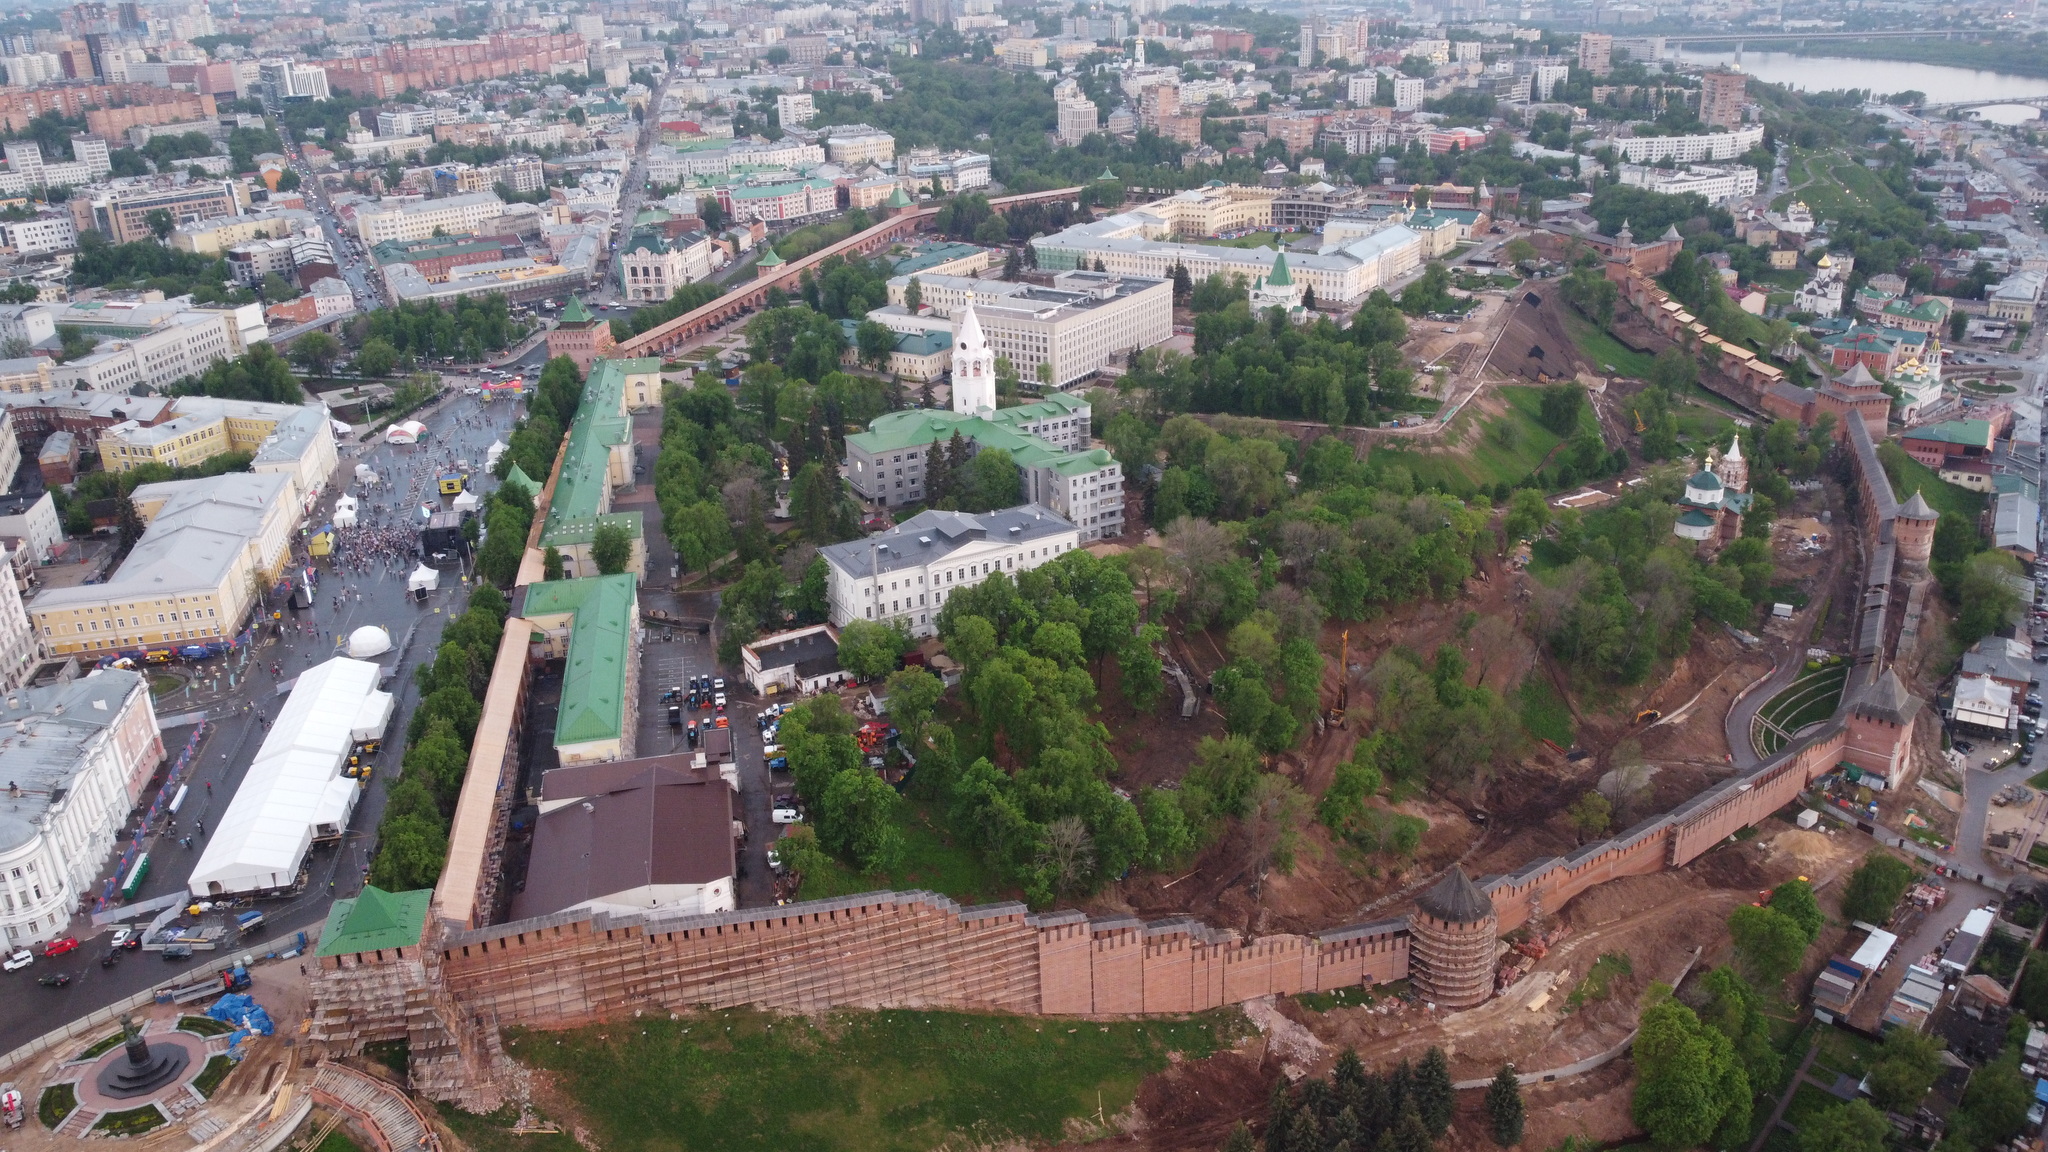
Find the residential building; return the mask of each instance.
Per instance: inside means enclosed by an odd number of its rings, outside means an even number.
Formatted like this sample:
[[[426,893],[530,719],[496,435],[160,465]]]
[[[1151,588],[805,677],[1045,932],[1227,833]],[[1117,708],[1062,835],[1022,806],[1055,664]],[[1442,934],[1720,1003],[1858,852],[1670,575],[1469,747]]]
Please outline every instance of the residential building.
[[[109,392],[127,392],[139,386],[158,391],[181,379],[203,373],[214,361],[237,358],[255,343],[270,338],[260,304],[203,308],[192,304],[189,295],[158,301],[87,301],[51,308],[56,325],[74,327],[103,339],[96,351],[52,368],[50,381],[57,386]]]
[[[965,151],[943,152],[938,149],[913,149],[905,159],[904,171],[920,188],[927,188],[936,183],[941,191],[948,193],[987,187],[991,181],[990,157],[985,154]]]
[[[851,677],[839,664],[837,630],[830,625],[815,625],[761,638],[741,648],[742,676],[758,695],[777,693],[808,695],[843,683]]]
[[[1618,168],[1618,179],[1621,184],[1669,195],[1697,194],[1717,205],[1724,205],[1755,195],[1760,184],[1756,169],[1744,165],[1714,166],[1690,164],[1678,170],[1623,163]]]
[[[253,240],[235,246],[225,253],[234,281],[252,287],[260,286],[267,275],[275,274],[295,284],[299,269],[319,265],[338,267],[332,250],[321,232],[310,232],[279,239]]]
[[[895,624],[915,636],[934,635],[936,615],[952,592],[976,585],[998,571],[1014,579],[1017,573],[1039,567],[1080,546],[1081,536],[1076,527],[1042,505],[1026,504],[981,515],[929,510],[869,538],[821,547],[818,555],[828,563],[828,619],[839,628],[857,619]]]
[[[1938,337],[1946,331],[1953,304],[1945,297],[1926,295],[1908,296],[1878,288],[1867,282],[1854,296],[1854,304],[1858,315],[1880,326]]]
[[[2009,275],[1987,293],[1987,315],[1992,318],[2027,322],[2031,323],[2042,296],[2044,285],[2044,274],[2038,271],[2019,271]]]
[[[302,100],[324,100],[330,97],[329,79],[325,70],[315,65],[306,65],[290,59],[276,59],[259,62],[259,82],[265,86],[271,99],[279,102]]]
[[[619,279],[622,292],[628,301],[658,302],[668,300],[681,286],[705,279],[711,274],[711,243],[708,235],[700,231],[686,232],[670,239],[657,229],[636,229],[619,254]]]
[[[49,214],[22,221],[0,222],[0,246],[14,250],[18,255],[29,256],[67,250],[77,247],[77,233],[75,222],[67,215]]]
[[[12,553],[26,553],[28,564],[39,565],[50,562],[64,539],[63,528],[55,509],[54,499],[48,488],[38,493],[0,496],[0,540],[7,540]]]
[[[1052,287],[958,276],[918,275],[923,308],[913,315],[904,306],[911,276],[892,277],[888,283],[891,304],[868,315],[898,332],[948,331],[957,354],[962,345],[963,310],[974,313],[995,357],[1007,357],[1018,379],[1063,389],[1109,365],[1120,365],[1131,353],[1168,341],[1172,335],[1172,280],[1078,271],[1056,273]]]
[[[146,531],[120,566],[104,583],[43,590],[28,607],[43,649],[54,655],[95,655],[153,645],[227,640],[240,632],[256,602],[256,590],[271,587],[287,563],[299,516],[290,475],[271,473],[228,473],[205,479],[138,485],[131,498]]]
[[[165,753],[145,674],[108,668],[51,687],[10,689],[1,703],[0,722],[11,733],[0,749],[0,775],[10,783],[0,794],[0,922],[8,947],[23,947],[53,939],[69,932],[73,914],[94,894],[93,885],[119,843],[118,838]]]
[[[0,342],[19,341],[31,347],[56,342],[56,313],[52,308],[38,304],[0,304]]]
[[[320,225],[314,213],[302,209],[272,208],[254,211],[243,215],[231,215],[194,220],[180,225],[169,238],[170,246],[179,250],[204,255],[214,255],[251,240],[288,237],[296,234],[320,231]]]
[[[598,260],[604,245],[600,225],[585,225],[562,247],[554,261],[527,256],[452,267],[440,280],[431,280],[409,263],[392,263],[381,268],[388,293],[399,301],[430,301],[441,303],[468,296],[501,295],[511,302],[530,302],[588,288],[598,270]]]
[[[1613,147],[1621,161],[1634,164],[1652,164],[1666,160],[1687,164],[1708,161],[1733,159],[1762,144],[1765,128],[1761,123],[1748,125],[1728,131],[1682,136],[1615,137],[1591,141],[1589,147],[1594,150],[1606,147]]]
[[[369,247],[369,256],[380,267],[401,263],[411,265],[418,274],[430,283],[445,282],[455,268],[479,264],[495,264],[522,258],[526,255],[524,243],[516,236],[465,236],[461,237],[438,237],[409,241],[390,240]]]
[[[110,153],[106,139],[91,135],[79,135],[71,138],[73,161],[52,161],[43,157],[39,143],[32,140],[9,141],[3,146],[8,169],[0,178],[0,190],[13,192],[54,187],[76,187],[91,183],[111,173]]]
[[[1055,91],[1057,119],[1057,135],[1061,144],[1071,147],[1077,146],[1089,135],[1100,129],[1100,112],[1095,103],[1084,95],[1075,81],[1069,79],[1061,82]]]
[[[1699,119],[1711,128],[1734,129],[1742,123],[1746,101],[1747,76],[1739,72],[1708,71],[1701,76],[1701,89]]]
[[[1581,34],[1578,45],[1578,66],[1595,76],[1604,77],[1612,71],[1612,51],[1614,39],[1611,34],[1586,32]]]
[[[150,183],[124,183],[98,186],[74,196],[69,203],[75,229],[81,233],[87,230],[98,231],[113,244],[155,239],[148,215],[157,210],[169,211],[174,225],[205,219],[237,215],[243,206],[243,197],[233,181],[194,181],[159,189]]]
[[[457,236],[476,234],[485,222],[495,219],[504,212],[504,202],[492,191],[482,191],[438,199],[396,204],[388,202],[374,206],[366,205],[358,209],[356,216],[357,232],[366,246],[391,240],[408,241],[428,239],[436,235]]]
[[[809,92],[798,93],[779,93],[776,98],[776,105],[779,123],[784,127],[808,125],[816,114],[815,101]]]
[[[1397,112],[1412,112],[1420,109],[1426,97],[1426,81],[1420,78],[1399,75],[1392,77],[1394,107]]]

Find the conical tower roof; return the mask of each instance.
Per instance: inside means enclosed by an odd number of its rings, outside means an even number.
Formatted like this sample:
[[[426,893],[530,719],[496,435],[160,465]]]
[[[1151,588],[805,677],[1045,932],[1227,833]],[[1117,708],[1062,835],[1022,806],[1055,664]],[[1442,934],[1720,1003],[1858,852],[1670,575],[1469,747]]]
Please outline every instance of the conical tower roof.
[[[1286,264],[1284,251],[1278,251],[1272,270],[1267,279],[1268,286],[1292,286],[1291,275]]]
[[[1920,490],[1916,489],[1910,498],[1899,510],[1898,515],[1902,518],[1923,521],[1938,521],[1938,514],[1928,503]]]
[[[1743,460],[1739,435],[1732,438],[1730,447],[1723,459],[1724,461],[1739,462]]]
[[[1450,873],[1417,900],[1417,904],[1422,911],[1441,920],[1456,923],[1472,923],[1484,920],[1493,914],[1493,906],[1489,897],[1472,882],[1460,865],[1455,865]]]
[[[980,324],[972,306],[970,305],[961,310],[957,319],[958,329],[955,339],[956,348],[962,345],[983,345],[985,341]]]
[[[911,207],[913,203],[903,189],[899,185],[883,203],[884,207],[895,209]]]
[[[786,263],[772,247],[768,247],[766,251],[757,261],[757,267],[772,267],[782,265]]]
[[[565,324],[586,323],[594,318],[582,301],[579,296],[572,294],[569,302],[563,312],[561,322]]]

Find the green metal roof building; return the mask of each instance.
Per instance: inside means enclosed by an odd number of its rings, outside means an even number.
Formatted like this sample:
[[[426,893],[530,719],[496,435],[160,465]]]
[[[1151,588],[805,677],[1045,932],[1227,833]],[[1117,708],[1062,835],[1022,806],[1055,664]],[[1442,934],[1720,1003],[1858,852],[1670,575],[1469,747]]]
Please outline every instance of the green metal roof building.
[[[562,689],[554,742],[564,764],[628,758],[633,754],[628,704],[638,680],[635,637],[638,617],[637,579],[632,573],[549,581],[525,586],[520,616],[542,626],[553,654],[565,659]]]
[[[612,512],[612,488],[633,482],[632,421],[626,413],[626,377],[631,374],[659,373],[658,358],[602,360],[595,363],[568,434],[562,464],[539,545],[560,549],[574,574],[596,573],[589,549],[601,524],[617,524],[626,529],[633,543],[632,571],[644,573],[643,515],[639,512]]]
[[[433,894],[431,888],[393,894],[367,884],[357,898],[334,900],[321,932],[314,956],[322,958],[412,947],[420,943]]]

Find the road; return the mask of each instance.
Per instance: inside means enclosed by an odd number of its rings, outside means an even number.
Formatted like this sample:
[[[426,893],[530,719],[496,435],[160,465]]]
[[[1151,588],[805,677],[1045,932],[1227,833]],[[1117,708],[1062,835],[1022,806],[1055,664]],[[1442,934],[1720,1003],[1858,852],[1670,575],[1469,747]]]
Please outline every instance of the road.
[[[390,780],[396,772],[406,724],[417,696],[409,668],[436,650],[441,630],[465,598],[456,570],[444,569],[443,586],[425,606],[412,603],[403,588],[412,560],[351,572],[346,548],[341,556],[320,559],[320,591],[313,609],[291,620],[322,633],[262,640],[236,675],[235,688],[196,706],[177,694],[158,705],[159,716],[203,709],[213,717],[196,756],[179,828],[153,827],[144,836],[154,866],[140,896],[145,899],[182,891],[204,839],[184,849],[178,837],[217,825],[265,735],[259,721],[275,715],[282,700],[277,685],[332,655],[335,639],[367,624],[383,625],[400,645],[411,632],[410,648],[386,660],[403,671],[386,685],[400,698],[378,766],[340,846],[318,848],[311,857],[311,880],[297,897],[256,903],[267,914],[261,940],[302,928],[315,935],[333,898],[358,891]],[[41,959],[24,971],[0,974],[0,1051],[12,1047],[107,1004],[175,977],[191,964],[168,963],[149,953],[128,953],[114,969],[99,967],[108,948],[82,916],[72,926],[85,946],[57,960]],[[412,540],[419,522],[414,507],[432,494],[432,475],[443,458],[466,458],[477,466],[492,439],[505,439],[523,406],[507,399],[484,403],[457,394],[418,416],[432,430],[430,440],[418,446],[344,447],[335,485],[351,478],[356,463],[367,463],[391,484],[364,497],[365,522],[384,525],[395,539]],[[165,732],[166,753],[174,759],[194,730],[187,726]],[[54,971],[73,974],[74,984],[62,990],[35,987],[35,980]],[[337,608],[333,597],[344,587],[361,593],[361,599]],[[307,523],[324,524],[331,497]]]
[[[612,227],[608,252],[615,258],[621,244],[629,240],[641,205],[645,201],[647,180],[646,155],[659,130],[660,112],[670,75],[664,72],[653,92],[636,142],[632,160],[622,182],[617,215]],[[603,269],[589,294],[589,301],[609,304],[621,298],[615,275],[614,259],[608,258]]]
[[[343,229],[324,188],[304,159],[299,143],[294,139],[286,139],[288,159],[300,178],[302,192],[309,191],[313,210],[319,218],[344,280],[351,287],[358,312],[366,312],[382,305],[384,298],[382,280],[369,266],[366,251],[361,248],[357,237]]]

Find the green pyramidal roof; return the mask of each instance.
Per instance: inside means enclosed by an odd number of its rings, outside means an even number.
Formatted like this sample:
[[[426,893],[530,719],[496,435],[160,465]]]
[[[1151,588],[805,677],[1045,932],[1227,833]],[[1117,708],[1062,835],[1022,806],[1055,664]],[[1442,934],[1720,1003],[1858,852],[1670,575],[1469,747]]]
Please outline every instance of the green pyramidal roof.
[[[757,261],[758,266],[777,266],[786,263],[772,247],[768,247],[764,254]]]
[[[504,479],[503,484],[509,487],[517,487],[525,491],[529,497],[537,497],[540,491],[540,485],[531,478],[518,464],[514,463]]]
[[[569,303],[562,313],[562,323],[582,323],[589,322],[593,317],[578,295],[572,295]]]
[[[913,203],[904,190],[899,185],[883,203],[883,206],[893,209],[911,207]]]
[[[1292,280],[1285,260],[1284,251],[1276,252],[1276,259],[1272,270],[1267,280],[1268,286],[1291,286]]]
[[[367,952],[419,945],[433,892],[426,889],[397,893],[366,885],[357,898],[335,900],[323,928],[316,953],[319,957]]]

